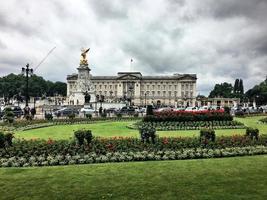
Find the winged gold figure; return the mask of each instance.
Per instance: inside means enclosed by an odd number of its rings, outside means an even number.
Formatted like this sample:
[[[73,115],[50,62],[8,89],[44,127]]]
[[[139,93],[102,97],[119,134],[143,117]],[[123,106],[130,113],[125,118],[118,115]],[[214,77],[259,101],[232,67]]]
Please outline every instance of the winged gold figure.
[[[80,65],[88,65],[87,54],[89,52],[90,48],[86,49],[83,48],[81,51],[82,53],[81,54]]]

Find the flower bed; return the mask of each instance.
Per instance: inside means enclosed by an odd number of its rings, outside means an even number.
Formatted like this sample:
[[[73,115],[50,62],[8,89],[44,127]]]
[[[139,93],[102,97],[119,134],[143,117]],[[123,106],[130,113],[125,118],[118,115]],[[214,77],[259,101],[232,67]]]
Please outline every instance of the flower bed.
[[[91,163],[108,162],[113,162],[155,160],[182,159],[205,158],[230,156],[245,155],[263,154],[267,153],[267,135],[255,137],[243,136],[224,136],[215,138],[215,134],[210,129],[202,130],[202,138],[194,137],[160,138],[154,136],[154,140],[148,140],[133,138],[116,137],[112,138],[103,138],[99,137],[93,138],[91,130],[81,130],[74,132],[78,142],[71,140],[52,141],[52,139],[46,140],[18,140],[12,143],[12,141],[0,148],[0,166],[5,167],[17,167],[38,166],[61,165]],[[214,136],[212,140],[208,136],[212,136],[212,132]]]
[[[146,151],[169,150],[174,150],[186,148],[215,148],[238,147],[250,146],[259,145],[267,145],[267,135],[258,136],[260,137],[256,140],[253,140],[249,137],[236,135],[234,136],[227,136],[217,137],[215,141],[203,141],[196,137],[180,137],[160,138],[156,138],[155,143],[144,143],[141,139],[129,137],[129,138],[122,137],[106,138],[97,137],[92,140],[90,144],[79,145],[74,141],[63,140],[59,141],[54,141],[50,138],[48,141],[42,140],[19,140],[15,141],[13,145],[5,148],[0,148],[0,157],[26,156],[37,155],[35,156],[44,155],[71,154],[69,155],[84,154],[94,152],[98,154],[104,154],[109,152],[136,151]]]
[[[152,127],[159,131],[179,130],[198,130],[205,127],[211,127],[214,129],[240,129],[247,128],[241,122],[233,121],[193,121],[179,122],[169,121],[166,121],[162,122],[137,122],[133,124],[128,126],[128,128],[134,129],[138,129],[141,127]]]
[[[177,111],[168,111],[158,112],[154,112],[154,115],[149,115],[144,117],[142,121],[149,122],[158,122],[173,121],[177,122],[196,121],[232,121],[233,117],[229,114],[225,113],[226,112],[219,110],[215,110],[217,111],[199,111],[195,112]]]
[[[40,166],[69,165],[76,164],[104,163],[107,162],[124,162],[137,161],[160,160],[173,160],[190,159],[211,158],[228,157],[239,156],[252,155],[267,154],[267,146],[248,146],[246,147],[236,147],[220,149],[207,149],[199,148],[187,149],[164,151],[157,151],[151,152],[145,151],[131,152],[133,151],[123,152],[112,152],[105,154],[98,154],[94,153],[70,155],[68,154],[64,155],[60,154],[52,155],[41,155],[37,156],[33,155],[29,157],[19,156],[16,157],[0,158],[0,167],[17,167]]]

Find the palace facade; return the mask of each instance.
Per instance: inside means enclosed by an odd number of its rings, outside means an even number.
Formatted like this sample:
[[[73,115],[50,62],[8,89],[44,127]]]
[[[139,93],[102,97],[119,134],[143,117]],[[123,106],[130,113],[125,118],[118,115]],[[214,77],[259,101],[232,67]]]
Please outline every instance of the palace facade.
[[[104,102],[119,102],[126,101],[131,102],[132,105],[145,105],[152,104],[157,105],[180,106],[195,106],[196,102],[196,84],[197,78],[196,74],[175,74],[168,76],[144,76],[139,72],[118,72],[116,76],[94,76],[90,75],[90,79],[94,89],[96,97],[100,97],[104,96]],[[71,96],[75,92],[76,88],[75,86],[78,79],[78,74],[67,75],[67,97]],[[77,104],[74,102],[68,102],[71,104]]]

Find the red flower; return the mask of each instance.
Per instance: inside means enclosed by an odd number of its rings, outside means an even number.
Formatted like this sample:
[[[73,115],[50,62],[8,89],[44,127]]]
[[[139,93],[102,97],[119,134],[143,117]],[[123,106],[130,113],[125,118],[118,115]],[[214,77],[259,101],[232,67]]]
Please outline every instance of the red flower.
[[[168,139],[167,138],[163,138],[163,144],[165,144],[165,145],[169,143]]]
[[[47,144],[53,144],[54,142],[50,137],[47,142]]]

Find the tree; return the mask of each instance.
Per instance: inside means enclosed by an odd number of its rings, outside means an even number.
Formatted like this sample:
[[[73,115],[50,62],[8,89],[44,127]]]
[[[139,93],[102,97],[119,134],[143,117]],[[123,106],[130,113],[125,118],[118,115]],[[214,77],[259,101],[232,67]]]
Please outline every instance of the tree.
[[[229,98],[233,97],[233,88],[232,84],[225,82],[224,83],[218,84],[215,85],[214,89],[210,92],[209,97],[211,98],[218,97]]]
[[[258,106],[259,105],[266,105],[267,103],[267,78],[266,80],[262,82],[258,85],[256,85],[252,88],[248,90],[245,94],[245,96],[251,102],[255,100]]]
[[[233,93],[236,94],[238,93],[239,89],[239,79],[236,79],[234,84]]]
[[[243,95],[244,93],[243,81],[241,78],[239,81],[239,88],[238,86],[239,90],[239,94]]]
[[[39,97],[44,95],[45,93],[49,96],[53,96],[56,94],[64,96],[66,96],[67,84],[62,82],[58,82],[52,83],[54,82],[44,80],[41,76],[34,75],[30,77],[29,78],[29,96],[35,97]],[[25,77],[22,75],[9,74],[9,75],[2,77],[0,77],[0,96],[3,96],[8,102],[11,98],[18,99],[22,99],[21,95],[25,97],[26,88],[26,84]]]

